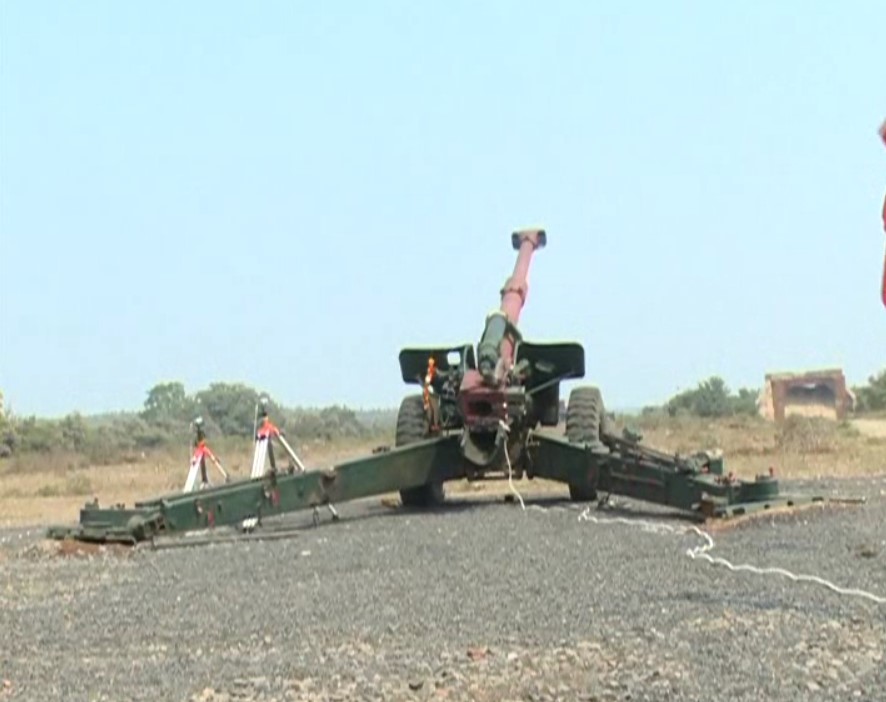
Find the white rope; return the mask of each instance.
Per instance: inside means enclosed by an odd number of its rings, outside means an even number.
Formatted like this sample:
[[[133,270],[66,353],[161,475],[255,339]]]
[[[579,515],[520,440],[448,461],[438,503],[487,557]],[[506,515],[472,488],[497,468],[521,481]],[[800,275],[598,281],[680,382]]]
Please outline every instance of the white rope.
[[[514,485],[512,478],[512,466],[506,441],[504,447],[504,452],[508,469],[508,484],[511,491],[519,501],[522,509],[524,512],[526,509],[524,501],[521,495]],[[499,423],[500,427],[507,433],[509,433],[510,428],[504,421],[500,420]]]
[[[507,451],[507,448],[505,448],[505,455],[508,467],[508,483],[511,490],[515,495],[519,501],[522,509],[525,511],[526,507],[523,499],[521,495],[514,485],[512,478],[512,468],[510,458]]]
[[[733,572],[743,571],[761,575],[780,575],[796,582],[809,582],[821,585],[841,595],[862,597],[879,604],[886,604],[886,598],[858,589],[849,589],[838,586],[831,582],[812,575],[796,574],[781,568],[763,568],[746,564],[735,565],[725,559],[711,556],[709,552],[716,546],[711,535],[695,526],[677,528],[666,524],[656,523],[640,519],[614,518],[599,518],[591,515],[589,506],[578,517],[579,521],[588,521],[599,524],[614,524],[619,523],[640,528],[645,531],[653,533],[672,533],[677,534],[694,533],[703,539],[705,543],[696,547],[687,549],[686,555],[694,560],[699,559],[707,561],[712,565],[720,565]]]

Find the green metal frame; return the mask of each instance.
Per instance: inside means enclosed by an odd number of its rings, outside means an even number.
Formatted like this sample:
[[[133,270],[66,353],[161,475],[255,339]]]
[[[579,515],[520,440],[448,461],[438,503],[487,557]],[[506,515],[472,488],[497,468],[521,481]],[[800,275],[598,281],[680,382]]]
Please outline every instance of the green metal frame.
[[[460,457],[457,436],[446,436],[415,443],[409,446],[381,450],[367,457],[345,462],[329,470],[289,473],[269,472],[263,478],[238,481],[196,492],[172,494],[135,504],[134,508],[117,507],[105,508],[89,503],[80,511],[80,524],[76,527],[51,527],[47,535],[54,539],[73,538],[84,541],[134,543],[156,536],[238,524],[249,518],[263,519],[283,514],[419,486],[435,479],[449,480],[458,477],[452,469],[459,467]]]
[[[778,480],[769,475],[759,475],[752,481],[743,481],[724,474],[722,459],[701,456],[684,458],[669,455],[641,445],[635,441],[606,437],[607,451],[601,452],[594,447],[571,443],[560,437],[538,433],[531,438],[529,451],[530,461],[529,475],[574,485],[587,486],[601,493],[623,495],[680,510],[699,518],[720,517],[800,502],[799,498],[780,495]]]
[[[469,474],[460,448],[460,434],[452,433],[400,447],[379,449],[369,456],[347,461],[329,469],[294,473],[269,472],[263,478],[237,481],[195,492],[171,494],[127,506],[101,507],[95,503],[84,505],[77,527],[58,526],[48,529],[49,538],[134,544],[161,536],[242,523],[246,519],[257,518],[259,528],[265,519],[285,514],[416,487],[430,483],[464,478]],[[767,474],[752,481],[739,481],[723,475],[722,460],[697,457],[681,458],[656,451],[633,441],[606,437],[607,452],[542,432],[530,432],[518,469],[518,474],[592,488],[600,493],[624,495],[678,509],[695,518],[726,517],[781,505],[798,504],[798,499],[779,495],[778,481]]]

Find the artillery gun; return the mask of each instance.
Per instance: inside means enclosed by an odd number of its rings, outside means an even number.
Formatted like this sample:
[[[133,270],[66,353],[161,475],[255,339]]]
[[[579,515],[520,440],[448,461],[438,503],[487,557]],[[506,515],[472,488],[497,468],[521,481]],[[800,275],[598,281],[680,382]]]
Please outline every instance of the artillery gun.
[[[402,446],[434,437],[458,434],[462,473],[469,480],[509,477],[521,478],[526,472],[531,432],[540,427],[554,427],[560,423],[560,390],[562,381],[584,377],[584,348],[578,343],[533,343],[524,339],[517,324],[529,293],[528,272],[533,254],[547,245],[547,235],[544,229],[528,229],[512,233],[512,247],[518,252],[513,271],[502,288],[500,307],[488,315],[476,349],[468,342],[457,346],[403,349],[398,356],[403,381],[422,385],[422,393],[406,396],[399,407],[395,445]],[[588,387],[574,390],[568,406],[573,410],[568,427],[573,437],[602,448],[599,434],[605,414],[599,389]],[[404,506],[431,506],[443,502],[445,495],[442,480],[399,491]],[[574,497],[591,497],[590,493],[578,484],[569,485]]]
[[[400,404],[394,445],[325,469],[281,472],[273,465],[266,472],[195,492],[175,493],[127,506],[100,507],[96,501],[83,506],[78,525],[53,527],[47,531],[50,538],[133,544],[160,536],[214,528],[222,525],[260,527],[267,518],[310,508],[318,520],[318,507],[325,505],[337,517],[332,505],[398,491],[406,507],[430,507],[445,500],[444,484],[450,480],[538,477],[566,484],[571,500],[596,500],[598,493],[624,495],[674,508],[700,520],[823,500],[818,497],[797,498],[781,495],[777,479],[769,472],[746,482],[724,473],[723,456],[700,451],[688,456],[671,455],[642,445],[640,436],[626,431],[619,437],[608,422],[600,390],[593,386],[578,386],[571,391],[565,417],[565,437],[552,430],[560,424],[560,383],[585,376],[585,351],[579,343],[540,343],[524,340],[517,323],[528,293],[528,270],[533,254],[548,243],[544,229],[513,232],[512,244],[518,253],[514,269],[501,290],[501,306],[487,317],[476,350],[471,343],[441,347],[403,349],[398,356],[403,381],[421,386],[421,392],[407,395]]]

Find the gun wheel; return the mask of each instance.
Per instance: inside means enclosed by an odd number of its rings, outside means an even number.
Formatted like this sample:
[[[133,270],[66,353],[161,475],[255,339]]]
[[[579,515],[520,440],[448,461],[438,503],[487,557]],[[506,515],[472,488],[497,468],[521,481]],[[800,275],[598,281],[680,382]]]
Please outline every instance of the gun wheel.
[[[412,395],[404,398],[401,403],[398,413],[395,442],[395,446],[403,446],[429,437],[429,430],[428,421],[424,408],[422,395]],[[442,482],[434,482],[419,486],[415,488],[405,489],[399,492],[402,504],[407,507],[431,507],[441,505],[445,500],[445,490]]]
[[[605,421],[605,408],[603,403],[602,394],[598,388],[591,386],[576,387],[571,391],[566,414],[566,437],[569,442],[587,444],[596,448],[602,446],[601,439]],[[591,484],[569,484],[570,498],[574,501],[594,501],[597,496],[596,490]]]

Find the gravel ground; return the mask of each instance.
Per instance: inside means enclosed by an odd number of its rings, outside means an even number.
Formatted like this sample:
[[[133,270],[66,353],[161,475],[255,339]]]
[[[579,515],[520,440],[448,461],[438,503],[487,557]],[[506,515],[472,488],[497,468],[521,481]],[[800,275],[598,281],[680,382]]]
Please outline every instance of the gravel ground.
[[[342,522],[305,529],[292,539],[61,557],[56,542],[42,542],[39,533],[0,532],[0,700],[282,700],[886,700],[886,605],[780,577],[737,573],[686,557],[686,549],[701,543],[696,536],[644,532],[640,528],[580,522],[576,506],[547,501],[523,511],[516,505],[455,503],[440,513],[408,514],[357,504],[341,506]],[[886,479],[790,485],[796,492],[810,489],[865,495],[868,504],[765,518],[714,534],[717,557],[813,574],[886,597]],[[676,526],[685,524],[643,504],[621,499],[612,510],[594,511],[595,516],[653,519]]]

